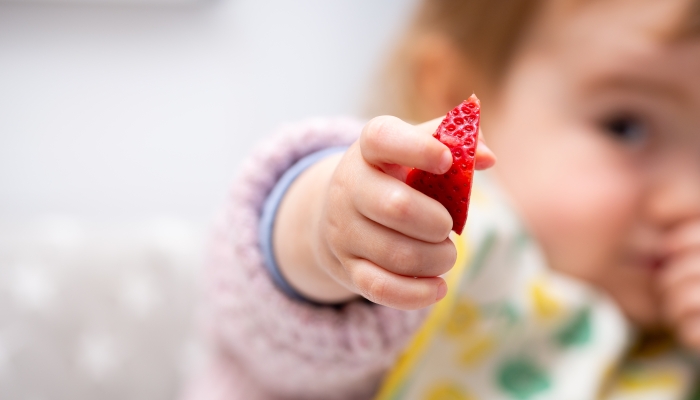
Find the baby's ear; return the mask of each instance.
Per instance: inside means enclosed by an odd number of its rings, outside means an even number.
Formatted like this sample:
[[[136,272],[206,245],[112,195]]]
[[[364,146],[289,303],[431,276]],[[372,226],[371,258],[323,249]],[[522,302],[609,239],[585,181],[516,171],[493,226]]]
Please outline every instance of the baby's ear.
[[[422,36],[415,44],[416,48],[415,77],[416,98],[422,102],[420,109],[425,120],[443,116],[457,104],[469,97],[480,86],[481,75],[466,58],[454,42],[443,34],[435,33]]]

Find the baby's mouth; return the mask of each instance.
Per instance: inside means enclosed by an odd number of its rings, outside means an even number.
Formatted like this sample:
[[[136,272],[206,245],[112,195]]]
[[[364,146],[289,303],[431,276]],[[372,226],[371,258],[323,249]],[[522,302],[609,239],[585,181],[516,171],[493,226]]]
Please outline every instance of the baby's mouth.
[[[644,269],[654,272],[660,271],[665,268],[666,262],[665,258],[660,256],[639,256],[635,264],[640,266]]]
[[[660,257],[653,257],[650,262],[649,265],[652,271],[657,271],[662,270],[665,266],[666,263],[664,258]]]
[[[630,238],[628,250],[628,254],[631,258],[632,265],[647,271],[656,272],[663,270],[668,263],[669,255],[663,245],[665,238],[663,233],[651,227],[644,227],[635,231]]]

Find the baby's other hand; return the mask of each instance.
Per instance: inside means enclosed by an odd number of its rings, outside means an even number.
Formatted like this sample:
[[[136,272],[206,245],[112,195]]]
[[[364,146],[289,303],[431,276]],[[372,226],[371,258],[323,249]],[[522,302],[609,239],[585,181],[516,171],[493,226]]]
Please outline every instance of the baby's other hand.
[[[439,174],[447,172],[452,164],[452,155],[447,147],[431,136],[441,121],[437,119],[416,127],[393,117],[379,117],[370,121],[364,128],[359,140],[351,146],[338,165],[331,179],[324,207],[318,219],[315,252],[317,259],[329,275],[346,288],[376,303],[399,309],[418,309],[431,305],[445,296],[448,287],[440,276],[452,268],[456,258],[456,248],[448,236],[452,227],[451,215],[440,203],[405,184],[406,176],[412,167]],[[490,167],[495,161],[493,154],[481,142],[477,152],[476,168],[481,169]]]
[[[671,325],[678,339],[688,348],[700,353],[700,220],[696,220],[682,226],[671,235],[667,247],[670,256],[662,273],[660,282],[663,299],[664,312],[666,319]]]

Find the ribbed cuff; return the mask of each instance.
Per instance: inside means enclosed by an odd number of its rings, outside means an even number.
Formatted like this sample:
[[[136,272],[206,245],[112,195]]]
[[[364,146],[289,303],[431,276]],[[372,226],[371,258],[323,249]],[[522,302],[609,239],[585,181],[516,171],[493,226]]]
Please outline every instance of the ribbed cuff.
[[[273,232],[274,224],[279,206],[287,191],[296,178],[308,168],[328,156],[346,151],[347,147],[344,146],[340,147],[333,147],[324,149],[311,154],[301,159],[297,162],[283,174],[267,197],[264,203],[260,220],[259,231],[259,241],[264,259],[264,265],[277,287],[289,297],[296,300],[316,304],[315,302],[306,298],[295,290],[287,281],[281,272],[274,255],[273,246]]]

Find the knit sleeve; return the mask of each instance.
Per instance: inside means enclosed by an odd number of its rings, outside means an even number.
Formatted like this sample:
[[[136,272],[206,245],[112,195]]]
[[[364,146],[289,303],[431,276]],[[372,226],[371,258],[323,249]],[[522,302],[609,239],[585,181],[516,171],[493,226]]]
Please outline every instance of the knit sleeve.
[[[339,308],[318,306],[291,299],[276,287],[265,268],[258,237],[259,221],[264,201],[282,174],[299,159],[322,148],[350,144],[358,137],[362,126],[359,122],[344,119],[310,121],[285,127],[272,139],[264,143],[247,160],[234,184],[225,215],[218,225],[212,245],[206,273],[207,327],[217,353],[218,367],[209,378],[209,387],[217,387],[220,393],[234,391],[216,398],[253,398],[358,399],[371,397],[385,372],[393,363],[398,353],[423,320],[426,311],[400,311],[358,300]],[[211,381],[215,375],[230,384]]]

